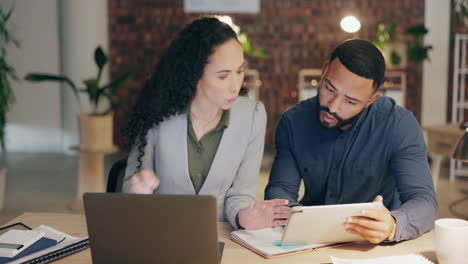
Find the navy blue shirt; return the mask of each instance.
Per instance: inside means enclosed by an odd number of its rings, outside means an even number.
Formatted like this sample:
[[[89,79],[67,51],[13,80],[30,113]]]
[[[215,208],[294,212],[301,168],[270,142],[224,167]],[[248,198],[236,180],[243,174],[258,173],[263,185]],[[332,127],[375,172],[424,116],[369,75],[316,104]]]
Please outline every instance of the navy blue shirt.
[[[396,220],[397,226],[395,241],[415,238],[432,228],[437,215],[437,203],[427,159],[427,153],[421,129],[411,112],[396,105],[395,101],[382,95],[371,105],[365,109],[352,127],[345,131],[322,127],[318,117],[318,98],[314,97],[301,102],[283,114],[277,127],[275,139],[276,153],[268,184],[265,191],[265,199],[284,198],[293,203],[297,202],[300,183],[304,181],[305,193],[300,203],[307,206],[317,205],[372,202],[377,195],[382,195],[386,206]]]

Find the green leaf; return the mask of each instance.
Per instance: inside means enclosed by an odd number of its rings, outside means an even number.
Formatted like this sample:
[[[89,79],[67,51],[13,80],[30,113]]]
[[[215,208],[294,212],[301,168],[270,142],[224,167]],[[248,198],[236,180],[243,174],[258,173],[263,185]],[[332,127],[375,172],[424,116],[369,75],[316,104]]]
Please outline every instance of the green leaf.
[[[419,63],[423,61],[425,58],[429,59],[428,53],[432,48],[432,46],[413,46],[408,48],[408,58],[414,61]]]
[[[77,100],[77,101],[79,105],[79,101],[78,90],[74,83],[68,77],[61,75],[56,75],[41,73],[30,73],[26,75],[24,79],[28,81],[35,82],[53,81],[58,82],[65,82],[72,90]]]
[[[131,81],[133,77],[131,73],[126,73],[107,85],[103,87],[102,86],[102,90],[108,90],[108,92],[110,95],[114,94],[121,88],[125,86]]]
[[[98,46],[95,51],[94,56],[95,62],[99,69],[100,70],[104,67],[108,60],[106,55],[103,50],[100,46]]]
[[[391,58],[390,58],[393,65],[397,65],[397,66],[401,64],[402,60],[402,58],[394,49],[391,53]]]
[[[95,89],[97,86],[97,80],[98,79],[93,78],[89,79],[83,80],[83,85],[84,83],[86,87],[89,88]]]
[[[262,48],[256,48],[251,54],[251,56],[261,58],[267,58],[268,56],[268,55],[264,49]]]
[[[417,38],[421,37],[428,33],[428,29],[426,28],[424,24],[417,24],[417,25],[407,28],[406,33],[407,34],[412,35]]]
[[[83,80],[83,83],[86,87],[86,91],[88,95],[90,101],[94,108],[95,109],[97,109],[97,106],[99,102],[100,96],[100,90],[98,86],[98,80],[94,78],[89,79]]]
[[[108,60],[106,55],[103,50],[100,46],[98,46],[95,51],[94,57],[96,65],[98,66],[98,74],[96,78],[97,80],[97,82],[98,84],[101,78],[103,68],[106,64]]]
[[[77,94],[77,89],[74,83],[68,77],[61,75],[57,75],[42,73],[30,73],[25,76],[25,80],[33,82],[37,82],[50,81],[64,82],[67,83]]]
[[[244,33],[240,34],[239,34],[238,38],[240,43],[243,50],[246,54],[250,54],[252,50],[251,43],[246,34]]]

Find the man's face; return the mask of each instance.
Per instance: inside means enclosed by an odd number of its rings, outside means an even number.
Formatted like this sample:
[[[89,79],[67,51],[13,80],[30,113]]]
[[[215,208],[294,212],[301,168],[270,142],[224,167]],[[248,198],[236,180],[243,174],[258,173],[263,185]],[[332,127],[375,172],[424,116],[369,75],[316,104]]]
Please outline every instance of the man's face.
[[[328,128],[334,128],[338,127],[344,130],[348,129],[357,116],[367,107],[373,103],[379,96],[378,92],[374,92],[373,80],[359,76],[351,72],[336,58],[324,66],[324,72],[323,72],[318,94],[320,107],[319,118],[322,125]]]

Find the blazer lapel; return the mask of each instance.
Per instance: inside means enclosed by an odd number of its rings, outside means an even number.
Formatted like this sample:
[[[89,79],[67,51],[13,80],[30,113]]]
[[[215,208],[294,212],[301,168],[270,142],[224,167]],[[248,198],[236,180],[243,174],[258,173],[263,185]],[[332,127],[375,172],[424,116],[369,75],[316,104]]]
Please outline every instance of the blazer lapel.
[[[173,118],[173,120],[168,121],[164,134],[165,136],[161,138],[161,143],[167,147],[167,153],[171,153],[170,158],[171,160],[165,164],[161,164],[161,166],[170,167],[169,171],[171,175],[164,175],[167,177],[166,181],[172,181],[171,187],[173,185],[175,189],[169,192],[175,193],[188,194],[196,195],[196,193],[189,175],[188,166],[187,139],[187,118],[186,114],[182,114]],[[170,146],[166,145],[170,142]]]
[[[199,192],[199,194],[213,194],[214,191],[219,189],[219,187],[226,178],[226,174],[230,173],[233,161],[229,158],[233,156],[236,149],[236,141],[234,137],[233,131],[231,121],[230,124],[224,131],[217,150],[206,179]]]

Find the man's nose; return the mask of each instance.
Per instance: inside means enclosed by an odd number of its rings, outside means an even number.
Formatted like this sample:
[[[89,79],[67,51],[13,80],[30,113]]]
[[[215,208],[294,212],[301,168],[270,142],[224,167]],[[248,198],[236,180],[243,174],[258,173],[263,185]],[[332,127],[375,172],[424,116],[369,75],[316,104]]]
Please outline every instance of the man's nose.
[[[331,98],[328,103],[328,107],[330,111],[330,112],[335,113],[339,112],[339,110],[341,106],[341,101],[339,97],[337,96],[335,96]]]

